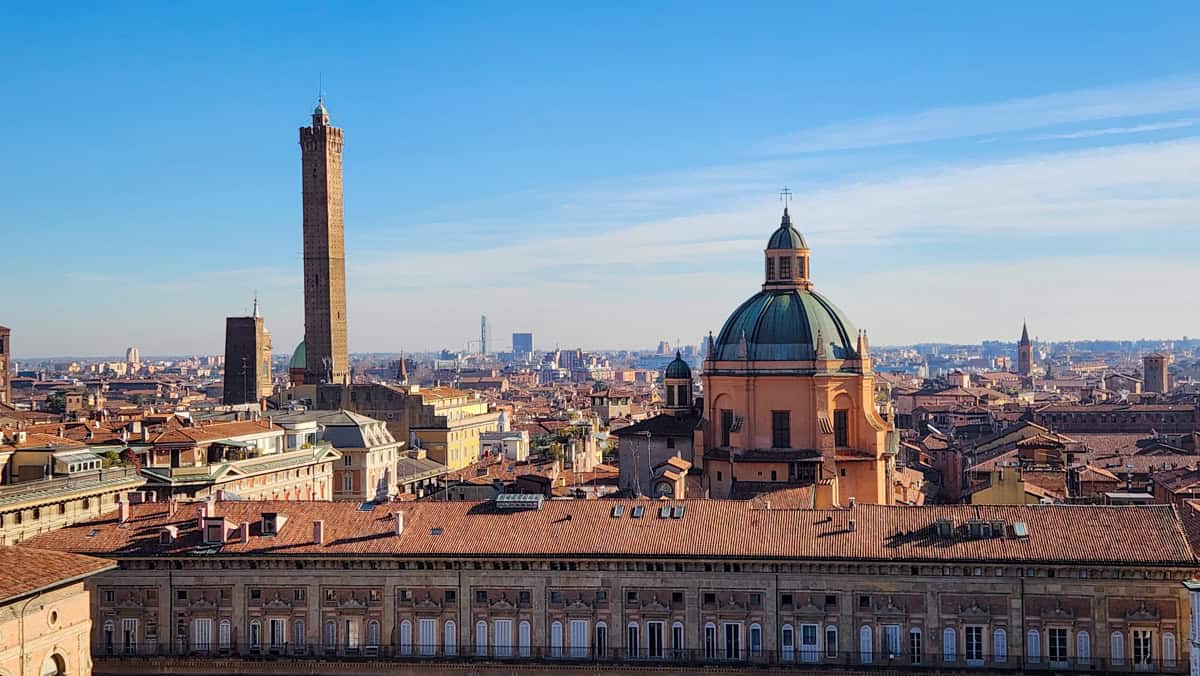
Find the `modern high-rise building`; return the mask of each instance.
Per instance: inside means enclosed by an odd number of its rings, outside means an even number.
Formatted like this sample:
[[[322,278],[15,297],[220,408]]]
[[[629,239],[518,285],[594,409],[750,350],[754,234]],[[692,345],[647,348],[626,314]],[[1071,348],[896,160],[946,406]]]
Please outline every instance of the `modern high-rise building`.
[[[512,333],[512,350],[514,358],[518,359],[522,359],[531,355],[534,351],[533,342],[533,334],[529,332],[524,333]]]
[[[139,348],[132,346],[127,349],[125,359],[128,372],[132,374],[139,370],[141,365],[140,354]]]
[[[1168,366],[1169,357],[1163,354],[1153,353],[1143,356],[1144,378],[1143,390],[1147,392],[1164,393],[1169,392]]]
[[[10,343],[11,331],[8,327],[0,326],[0,403],[7,404],[11,404],[11,347]]]
[[[329,383],[348,384],[350,371],[347,342],[342,161],[343,130],[331,126],[328,112],[321,98],[312,115],[312,126],[299,128],[302,154],[303,237],[305,312],[305,382],[311,384]]]
[[[1018,344],[1018,364],[1017,373],[1023,376],[1028,376],[1032,375],[1033,367],[1033,346],[1028,334],[1027,325],[1023,324],[1022,334]]]
[[[486,315],[481,315],[480,332],[480,353],[485,355],[488,354],[490,330]]]
[[[273,392],[271,373],[271,342],[269,333],[255,303],[252,317],[227,317],[223,398],[223,404],[240,404],[257,402],[270,396]]]

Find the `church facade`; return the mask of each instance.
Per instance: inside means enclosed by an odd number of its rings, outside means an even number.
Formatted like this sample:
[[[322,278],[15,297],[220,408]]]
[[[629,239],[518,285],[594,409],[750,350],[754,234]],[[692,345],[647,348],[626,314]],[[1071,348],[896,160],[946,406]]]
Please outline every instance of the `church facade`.
[[[877,504],[891,504],[896,442],[894,423],[882,416],[874,399],[875,386],[867,339],[829,299],[815,291],[811,275],[811,253],[803,236],[796,230],[786,207],[780,225],[773,233],[764,252],[764,281],[761,290],[734,310],[715,339],[710,334],[707,357],[703,367],[704,444],[699,456],[707,492],[712,497],[744,497],[747,488],[768,490],[776,486],[813,485],[813,507],[845,504],[851,500]]]

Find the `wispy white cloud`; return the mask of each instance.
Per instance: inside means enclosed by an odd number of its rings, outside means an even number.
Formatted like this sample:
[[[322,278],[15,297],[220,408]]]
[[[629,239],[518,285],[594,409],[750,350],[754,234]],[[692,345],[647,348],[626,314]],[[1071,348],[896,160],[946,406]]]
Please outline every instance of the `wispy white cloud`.
[[[1141,124],[1129,126],[1088,129],[1071,132],[1056,133],[1039,135],[1030,137],[1034,140],[1069,140],[1089,138],[1113,135],[1124,135],[1187,128],[1200,124],[1200,119],[1192,118],[1158,123]]]
[[[770,153],[801,153],[870,148],[995,134],[1102,120],[1200,110],[1200,76],[1187,75],[1137,83],[1077,90],[982,104],[933,108],[921,112],[867,118],[810,128],[777,138],[766,144],[764,151]]]
[[[1039,308],[1073,307],[1069,293],[1095,294],[1099,271],[1113,270],[1108,260],[1062,258],[1041,264],[1050,252],[1031,251],[1037,261],[1014,265],[990,260],[983,249],[958,266],[952,262],[926,277],[899,258],[881,274],[864,274],[860,260],[865,250],[920,241],[966,243],[1004,236],[1015,242],[1046,236],[1108,238],[1118,246],[1135,232],[1151,230],[1188,232],[1200,210],[1200,139],[1177,140],[1038,154],[1001,161],[967,163],[885,174],[797,193],[791,211],[814,249],[819,284],[881,341],[896,342],[941,337],[968,340],[1004,335],[1003,298],[1023,293],[1024,310],[1011,312],[1033,316]],[[436,322],[405,326],[404,342],[414,348],[436,346],[440,335],[470,335],[475,312],[491,311],[498,331],[534,329],[583,346],[636,346],[665,331],[690,339],[719,328],[727,313],[759,285],[761,248],[779,218],[779,205],[760,196],[736,195],[720,210],[701,210],[685,216],[637,222],[622,228],[564,236],[534,237],[471,250],[355,252],[350,281],[355,345],[384,348],[394,327],[378,307],[402,307],[413,316],[439,317]],[[1163,329],[1186,330],[1184,318],[1169,321],[1166,306],[1181,307],[1187,283],[1181,266],[1144,261],[1123,268],[1124,293],[1132,299],[1152,285],[1165,301],[1150,314]],[[909,298],[938,298],[938,306],[955,318],[914,323],[909,303],[896,303],[897,293]],[[1059,327],[1046,326],[1047,335],[1116,335],[1115,328],[1080,322],[1076,330],[1064,314]],[[645,190],[674,196],[674,184],[646,185]],[[1027,291],[1011,286],[1017,275]],[[668,297],[671,314],[661,312]],[[438,308],[458,308],[449,315]]]

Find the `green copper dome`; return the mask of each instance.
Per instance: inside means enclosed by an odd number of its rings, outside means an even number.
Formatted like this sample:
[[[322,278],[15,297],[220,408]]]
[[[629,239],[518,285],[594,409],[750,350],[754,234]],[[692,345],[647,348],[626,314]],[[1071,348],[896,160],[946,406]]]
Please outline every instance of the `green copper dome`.
[[[788,210],[785,207],[779,228],[773,233],[768,243],[767,250],[791,249],[807,249],[808,247],[801,233],[793,227]]]
[[[810,290],[788,288],[765,290],[751,297],[735,310],[725,323],[714,345],[715,360],[796,361],[816,359],[818,335],[825,346],[824,359],[856,359],[857,331],[841,311],[824,297]]]
[[[306,354],[306,346],[305,341],[302,340],[295,349],[289,363],[289,370],[294,369],[305,370],[307,365]]]
[[[677,351],[675,359],[667,365],[664,376],[667,379],[691,379],[691,371],[689,366],[681,357],[681,353]]]

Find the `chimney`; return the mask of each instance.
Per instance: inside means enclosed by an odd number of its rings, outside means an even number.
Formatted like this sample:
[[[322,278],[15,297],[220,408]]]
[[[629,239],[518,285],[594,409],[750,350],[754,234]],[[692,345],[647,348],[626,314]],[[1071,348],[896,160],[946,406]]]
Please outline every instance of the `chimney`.
[[[150,439],[150,433],[148,427],[142,427],[140,431],[141,431],[141,440],[144,442],[148,442]]]
[[[201,504],[197,509],[197,526],[202,532],[204,527],[204,521],[207,515],[206,504]]]
[[[219,489],[215,491],[215,501],[225,501],[225,493],[224,489]]]
[[[848,507],[849,509],[853,509],[855,507],[856,503],[856,499],[854,496],[850,496],[849,498],[848,496]]]
[[[249,522],[241,522],[240,527],[240,540],[242,544],[249,544],[249,538],[250,526]]]
[[[128,521],[129,517],[129,503],[125,501],[121,501],[119,504],[119,523],[124,524]]]
[[[848,531],[854,533],[852,532],[856,532],[856,519],[850,519],[848,523]]]
[[[402,534],[404,530],[404,521],[403,512],[398,511],[395,513],[396,521],[396,530],[395,532],[398,536]]]
[[[156,491],[147,491],[147,501],[153,503],[157,501],[157,495]]]
[[[313,523],[313,544],[322,545],[324,540],[324,535],[323,530],[324,524],[323,520],[315,520]]]

